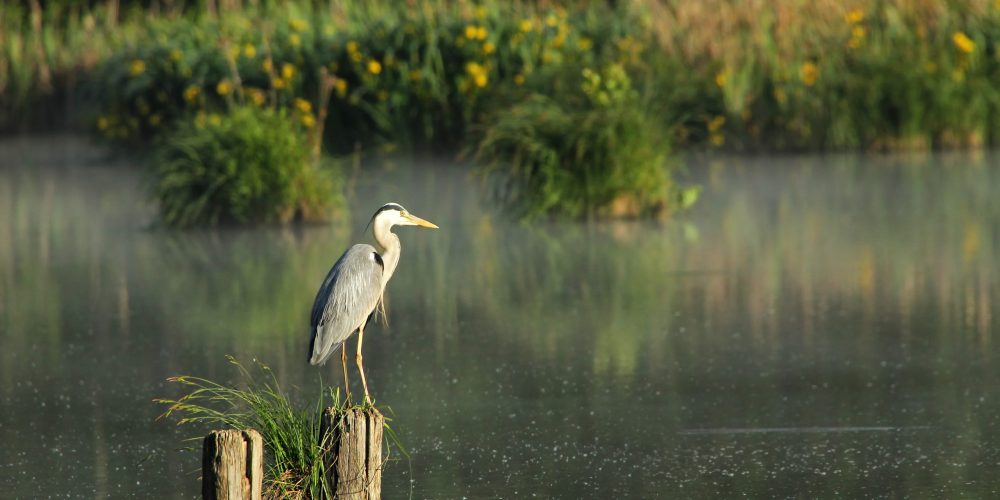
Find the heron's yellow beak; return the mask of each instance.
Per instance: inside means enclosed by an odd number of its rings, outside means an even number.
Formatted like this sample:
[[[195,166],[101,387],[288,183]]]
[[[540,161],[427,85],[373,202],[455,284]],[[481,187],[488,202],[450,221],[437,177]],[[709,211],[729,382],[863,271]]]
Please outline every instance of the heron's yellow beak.
[[[415,225],[428,228],[432,228],[436,229],[438,226],[428,221],[408,213],[404,215],[406,219]]]

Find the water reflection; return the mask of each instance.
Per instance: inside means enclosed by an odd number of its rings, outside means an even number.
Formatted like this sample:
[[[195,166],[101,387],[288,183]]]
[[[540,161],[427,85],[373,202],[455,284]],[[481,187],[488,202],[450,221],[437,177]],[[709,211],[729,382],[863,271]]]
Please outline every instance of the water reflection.
[[[16,497],[84,491],[98,497],[196,495],[198,457],[175,450],[179,437],[193,431],[152,420],[160,411],[148,401],[176,390],[162,380],[182,372],[224,379],[233,377],[223,356],[258,357],[273,366],[285,385],[312,394],[318,374],[305,363],[307,315],[317,284],[342,249],[360,238],[371,207],[393,199],[439,223],[441,232],[402,232],[403,258],[389,289],[389,327],[377,326],[366,344],[366,366],[375,397],[392,406],[413,462],[393,464],[385,479],[387,495],[426,497],[487,496],[692,496],[738,492],[771,496],[982,495],[996,489],[998,422],[996,320],[998,238],[1000,175],[992,155],[722,159],[692,162],[707,190],[693,214],[668,222],[517,225],[484,211],[464,167],[421,164],[395,170],[391,186],[374,186],[380,166],[358,179],[350,221],[333,227],[175,232],[150,229],[151,213],[134,166],[113,164],[77,139],[48,138],[0,145],[0,423],[2,482]],[[890,428],[866,432],[805,432],[809,429]],[[335,382],[337,366],[319,372]],[[789,432],[745,432],[778,427]]]

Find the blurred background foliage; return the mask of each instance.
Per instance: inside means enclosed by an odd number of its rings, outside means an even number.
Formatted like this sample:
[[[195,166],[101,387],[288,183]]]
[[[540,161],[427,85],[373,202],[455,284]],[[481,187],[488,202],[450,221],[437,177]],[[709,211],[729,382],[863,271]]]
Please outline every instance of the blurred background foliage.
[[[58,1],[5,4],[0,19],[0,121],[6,129],[67,118],[64,107],[87,112],[69,114],[113,137],[141,137],[189,110],[215,110],[228,100],[294,107],[297,97],[316,103],[322,86],[321,68],[326,68],[334,83],[324,137],[329,150],[344,152],[359,147],[450,147],[467,140],[473,126],[491,122],[485,116],[531,93],[550,93],[550,81],[531,77],[540,70],[565,71],[583,85],[582,69],[621,64],[678,144],[746,148],[917,148],[994,143],[997,137],[996,112],[1000,97],[991,82],[998,72],[997,41],[1000,11],[994,1],[978,0],[924,1],[878,0],[804,2],[641,0],[622,2],[476,2],[433,0],[429,2],[296,1],[111,2]]]
[[[926,1],[878,0],[801,2],[640,0],[620,2],[379,1],[109,2],[36,1],[0,6],[0,126],[7,130],[65,125],[86,127],[119,144],[136,144],[162,137],[182,122],[202,123],[237,107],[284,109],[289,122],[314,153],[475,152],[494,200],[517,215],[641,215],[681,208],[697,197],[671,181],[672,164],[662,162],[669,150],[711,148],[750,150],[849,149],[916,149],[994,144],[999,136],[1000,89],[990,83],[999,76],[1000,8],[985,0]]]

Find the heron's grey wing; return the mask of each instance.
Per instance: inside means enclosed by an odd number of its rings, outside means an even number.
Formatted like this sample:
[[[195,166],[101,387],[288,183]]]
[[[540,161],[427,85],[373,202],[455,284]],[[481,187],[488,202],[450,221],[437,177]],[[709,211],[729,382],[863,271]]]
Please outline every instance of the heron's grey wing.
[[[368,316],[374,309],[381,295],[381,280],[383,269],[382,259],[371,245],[359,244],[351,247],[341,256],[328,273],[318,292],[312,309],[311,322],[310,363],[314,365],[321,364],[356,330],[363,325]]]

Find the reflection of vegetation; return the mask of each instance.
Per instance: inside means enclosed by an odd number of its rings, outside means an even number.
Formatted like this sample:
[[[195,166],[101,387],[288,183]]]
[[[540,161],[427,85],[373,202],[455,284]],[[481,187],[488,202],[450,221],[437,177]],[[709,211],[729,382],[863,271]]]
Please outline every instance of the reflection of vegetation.
[[[785,479],[807,479],[817,497],[834,490],[860,497],[891,477],[891,490],[975,493],[994,480],[976,464],[994,454],[997,363],[998,208],[993,199],[1000,183],[990,155],[877,158],[713,159],[705,169],[705,203],[685,218],[698,232],[682,229],[681,222],[514,225],[482,213],[460,170],[426,169],[420,175],[399,170],[399,185],[359,187],[361,199],[396,199],[441,224],[442,230],[424,238],[400,231],[404,244],[403,262],[388,289],[389,327],[379,325],[365,344],[370,381],[380,400],[392,402],[414,451],[413,475],[386,477],[386,492],[405,492],[416,477],[421,496],[456,496],[498,487],[507,476],[594,477],[599,497],[624,492],[671,491],[683,480],[686,492],[785,491]],[[155,385],[169,374],[199,372],[219,381],[228,375],[220,354],[257,355],[275,366],[283,387],[313,387],[318,372],[305,364],[308,308],[319,280],[344,247],[367,237],[322,228],[170,233],[141,231],[133,212],[144,212],[134,182],[122,185],[121,171],[96,168],[55,170],[28,165],[0,172],[0,389],[13,410],[39,407],[33,392],[94,399],[109,417],[60,419],[57,412],[42,412],[44,425],[87,435],[98,418],[108,418],[100,446],[118,446],[113,426],[153,419],[134,404],[162,391]],[[678,437],[677,428],[802,425],[931,425],[931,430],[862,436]],[[598,467],[641,470],[643,487],[597,471]],[[144,458],[125,450],[106,454],[111,472]],[[542,484],[551,496],[595,496],[580,486]],[[162,492],[192,467],[188,461],[158,479]],[[14,439],[0,453],[35,449]],[[557,445],[564,461],[540,464]],[[24,388],[24,380],[50,380],[53,386]],[[176,436],[146,433],[149,442],[169,442]],[[369,213],[357,213],[351,227],[362,228]],[[514,460],[482,462],[493,451]],[[323,378],[339,377],[339,366],[327,367]],[[404,187],[417,203],[398,198]],[[886,454],[907,462],[885,465]],[[753,448],[770,450],[744,459]],[[72,404],[87,416],[90,405]],[[76,396],[80,380],[89,392]]]
[[[311,164],[305,142],[295,129],[287,126],[285,114],[273,110],[250,107],[238,107],[221,116],[201,117],[180,125],[165,138],[158,152],[156,166],[156,193],[165,222],[174,226],[213,225],[229,222],[245,223],[286,222],[294,218],[303,220],[326,219],[332,206],[338,203],[329,173]]]
[[[194,272],[160,275],[149,270],[163,293],[158,302],[164,315],[171,315],[173,311],[187,311],[178,319],[183,331],[191,335],[223,328],[227,331],[240,331],[240,349],[290,347],[304,359],[306,349],[296,332],[308,332],[308,316],[300,305],[310,304],[321,279],[335,258],[336,249],[347,244],[345,237],[332,234],[315,235],[308,232],[298,236],[293,232],[276,230],[262,235],[248,232],[235,232],[222,237],[208,233],[195,233],[172,237],[159,265],[189,269]],[[153,281],[139,286],[154,286]]]

